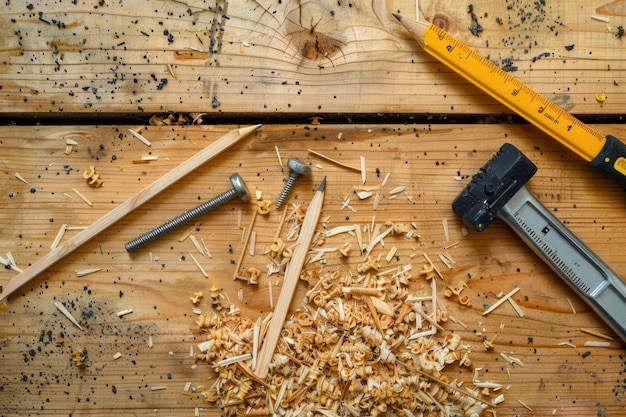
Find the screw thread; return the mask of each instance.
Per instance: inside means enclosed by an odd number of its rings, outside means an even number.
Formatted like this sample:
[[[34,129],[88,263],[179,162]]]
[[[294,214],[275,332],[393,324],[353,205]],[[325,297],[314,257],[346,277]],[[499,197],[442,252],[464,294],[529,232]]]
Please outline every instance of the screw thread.
[[[284,187],[276,202],[276,209],[279,209],[282,205],[289,194],[297,178],[300,175],[292,171],[287,179]]]
[[[188,211],[166,222],[160,226],[126,243],[125,247],[128,252],[132,252],[165,235],[178,228],[236,198],[237,194],[233,188]]]

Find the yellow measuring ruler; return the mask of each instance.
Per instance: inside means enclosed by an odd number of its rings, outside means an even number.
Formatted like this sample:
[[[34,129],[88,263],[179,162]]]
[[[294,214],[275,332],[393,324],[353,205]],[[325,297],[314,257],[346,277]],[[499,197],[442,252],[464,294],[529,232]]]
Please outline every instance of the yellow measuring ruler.
[[[425,51],[520,116],[583,158],[591,166],[626,185],[626,145],[612,135],[603,135],[582,122],[560,107],[527,86],[515,77],[501,69],[475,51],[435,25],[416,21],[394,14],[394,16],[416,40]]]

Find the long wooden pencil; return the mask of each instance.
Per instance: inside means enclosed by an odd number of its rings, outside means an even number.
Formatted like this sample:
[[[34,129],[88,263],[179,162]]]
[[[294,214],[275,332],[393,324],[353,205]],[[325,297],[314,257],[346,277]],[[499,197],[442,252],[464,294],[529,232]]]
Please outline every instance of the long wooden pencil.
[[[180,179],[208,161],[241,139],[247,136],[257,129],[260,125],[232,130],[151,184],[102,217],[64,244],[56,248],[35,262],[29,267],[9,281],[0,296],[0,300],[4,300],[23,285],[31,280],[49,267],[134,210]]]
[[[264,379],[267,375],[269,368],[279,337],[280,333],[288,312],[289,307],[305,261],[319,218],[323,202],[326,183],[326,178],[324,178],[310,204],[307,210],[296,245],[290,261],[286,268],[284,280],[279,297],[262,346],[257,358],[255,373],[259,378]]]

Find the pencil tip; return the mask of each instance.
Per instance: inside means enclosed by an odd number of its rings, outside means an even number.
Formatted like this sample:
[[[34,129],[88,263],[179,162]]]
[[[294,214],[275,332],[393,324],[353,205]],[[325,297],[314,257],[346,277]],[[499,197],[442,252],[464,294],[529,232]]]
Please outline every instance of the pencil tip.
[[[326,183],[326,176],[325,176],[322,181],[319,187],[318,186],[318,191],[324,192],[325,191]]]
[[[391,14],[399,21],[403,20],[402,19],[402,16],[398,14],[394,13]]]

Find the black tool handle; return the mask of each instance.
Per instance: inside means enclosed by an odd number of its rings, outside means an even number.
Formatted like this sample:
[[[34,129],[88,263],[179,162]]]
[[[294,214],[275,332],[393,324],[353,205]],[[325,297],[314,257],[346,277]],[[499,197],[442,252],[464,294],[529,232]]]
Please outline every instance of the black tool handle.
[[[589,164],[589,166],[599,170],[601,172],[611,178],[619,181],[626,186],[626,144],[625,144],[615,137],[611,135],[607,135],[605,144],[600,152]]]

